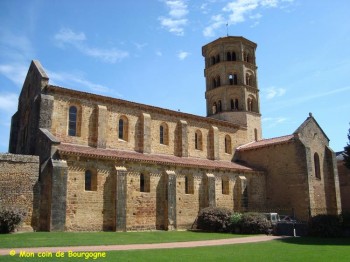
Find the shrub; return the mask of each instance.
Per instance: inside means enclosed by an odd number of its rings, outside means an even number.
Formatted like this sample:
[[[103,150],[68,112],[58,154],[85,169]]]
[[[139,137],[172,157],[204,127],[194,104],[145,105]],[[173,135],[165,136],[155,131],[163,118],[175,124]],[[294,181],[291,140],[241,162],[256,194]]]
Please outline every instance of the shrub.
[[[335,215],[318,215],[313,217],[312,217],[309,224],[309,231],[310,235],[314,236],[323,237],[337,237],[342,235],[341,226],[341,222],[339,216]]]
[[[197,228],[200,229],[213,232],[229,232],[230,230],[230,221],[232,213],[232,211],[226,208],[212,207],[208,207],[203,209],[199,212],[197,219]]]
[[[350,227],[350,213],[348,210],[347,212],[343,212],[341,215],[342,225],[344,227]]]
[[[240,228],[240,224],[242,219],[242,213],[233,213],[230,220],[231,224],[231,231],[234,233],[239,233],[241,232]]]
[[[4,234],[5,233],[9,233],[14,231],[19,225],[23,220],[26,214],[23,210],[12,208],[5,208],[1,210],[0,211],[0,233]]]
[[[266,219],[265,215],[264,215],[260,213],[244,213],[240,221],[240,227],[241,233],[248,234],[258,234],[263,233],[268,234],[272,227],[272,226],[271,222]]]

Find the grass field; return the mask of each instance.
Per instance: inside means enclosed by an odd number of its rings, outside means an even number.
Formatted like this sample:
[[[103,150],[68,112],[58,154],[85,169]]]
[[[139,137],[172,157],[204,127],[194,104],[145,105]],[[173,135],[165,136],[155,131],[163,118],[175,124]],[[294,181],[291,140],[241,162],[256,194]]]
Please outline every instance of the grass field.
[[[221,246],[190,248],[153,250],[125,251],[118,251],[106,252],[106,257],[93,260],[103,262],[122,261],[195,261],[245,261],[276,261],[280,262],[285,261],[295,261],[299,262],[308,261],[325,261],[329,262],[334,261],[350,261],[350,239],[312,238],[307,237],[303,238],[291,238],[258,243],[229,245]],[[151,235],[155,233],[165,233],[160,238],[164,237],[164,240],[168,238],[177,239],[181,239],[181,241],[190,241],[194,233],[198,241],[198,237],[207,237],[206,233],[181,232],[149,232],[145,233],[115,233],[123,244],[130,241],[129,235],[136,234],[139,240],[151,241],[153,243]],[[0,261],[64,261],[87,261],[84,257],[78,258],[69,257],[67,252],[64,258],[40,258],[36,256],[35,258],[22,258],[17,255],[13,257],[7,256],[0,256]],[[95,234],[101,233],[80,233],[78,234],[91,237]],[[215,239],[220,238],[216,233],[211,239]],[[48,236],[52,233],[43,233],[42,237]],[[4,238],[0,235],[0,243]],[[223,234],[224,238],[230,235]],[[94,244],[100,244],[96,240]],[[72,233],[62,233],[63,235]],[[165,243],[171,241],[161,241]],[[32,246],[29,242],[27,246]],[[123,238],[129,239],[124,241]],[[24,236],[27,234],[20,234]]]
[[[26,233],[8,234],[0,235],[0,248],[31,247],[46,247],[69,246],[101,245],[122,245],[129,244],[179,242],[231,238],[240,237],[244,237],[244,235],[240,235],[219,233],[209,233],[185,231],[155,231],[151,232],[77,232],[40,232]]]

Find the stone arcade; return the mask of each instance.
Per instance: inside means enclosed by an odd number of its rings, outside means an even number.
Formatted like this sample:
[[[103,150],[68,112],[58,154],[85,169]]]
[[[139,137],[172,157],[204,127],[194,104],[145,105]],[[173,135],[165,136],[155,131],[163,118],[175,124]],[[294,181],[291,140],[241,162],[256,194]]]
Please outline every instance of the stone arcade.
[[[18,110],[12,118],[9,153],[0,156],[0,173],[1,205],[13,205],[28,209],[26,226],[36,230],[62,231],[99,231],[152,230],[156,229],[169,230],[191,228],[200,209],[209,206],[227,207],[236,211],[292,209],[299,219],[307,220],[309,216],[319,213],[339,213],[341,208],[340,203],[339,185],[335,155],[329,147],[329,140],[311,114],[293,134],[270,139],[262,139],[261,120],[257,74],[255,59],[256,44],[242,37],[229,36],[217,39],[201,48],[205,63],[207,117],[203,117],[51,85],[48,77],[39,61],[32,61],[19,98]]]

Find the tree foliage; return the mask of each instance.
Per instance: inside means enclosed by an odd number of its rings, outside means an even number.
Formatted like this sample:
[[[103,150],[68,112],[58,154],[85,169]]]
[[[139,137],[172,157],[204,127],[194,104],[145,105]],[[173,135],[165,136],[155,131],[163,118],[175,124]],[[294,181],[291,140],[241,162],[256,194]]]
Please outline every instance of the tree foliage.
[[[349,141],[349,142],[348,142],[346,147],[344,147],[344,153],[343,151],[344,161],[346,163],[344,163],[346,167],[350,169],[350,128],[349,127],[349,131],[347,136]]]

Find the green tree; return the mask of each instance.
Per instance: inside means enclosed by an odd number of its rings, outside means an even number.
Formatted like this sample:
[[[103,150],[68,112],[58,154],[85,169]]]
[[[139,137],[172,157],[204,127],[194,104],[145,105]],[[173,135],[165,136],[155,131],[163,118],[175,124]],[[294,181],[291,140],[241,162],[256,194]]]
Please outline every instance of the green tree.
[[[346,147],[344,147],[344,151],[343,154],[344,158],[345,166],[350,169],[350,128],[349,127],[349,131],[347,136],[349,141],[349,142],[348,142]]]

